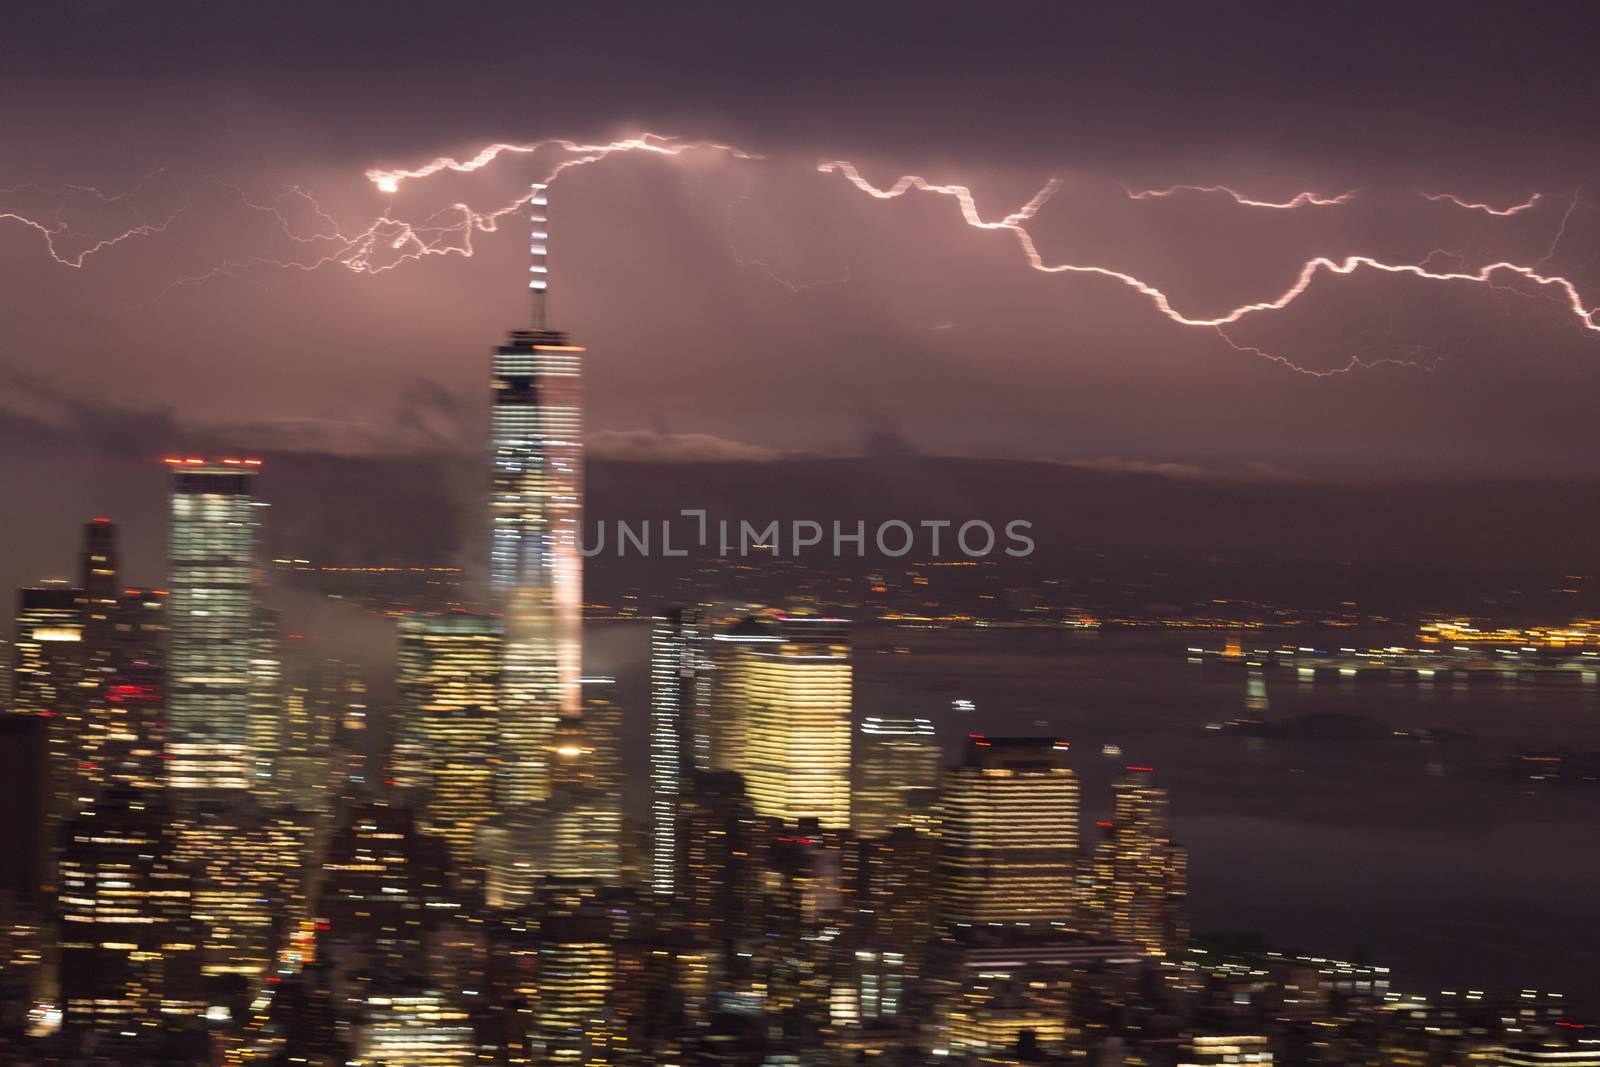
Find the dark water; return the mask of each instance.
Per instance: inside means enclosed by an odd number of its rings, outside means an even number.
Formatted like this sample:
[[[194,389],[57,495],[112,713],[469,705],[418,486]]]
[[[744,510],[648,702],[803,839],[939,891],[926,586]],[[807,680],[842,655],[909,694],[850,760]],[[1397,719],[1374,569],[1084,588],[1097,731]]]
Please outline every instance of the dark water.
[[[1217,635],[1129,633],[1079,636],[1051,631],[866,631],[857,637],[856,713],[932,717],[953,752],[967,733],[1052,733],[1072,741],[1083,784],[1085,826],[1107,815],[1110,779],[1127,763],[1150,765],[1170,791],[1174,836],[1190,850],[1192,915],[1196,932],[1259,930],[1278,948],[1389,964],[1398,987],[1418,990],[1535,988],[1564,992],[1574,1007],[1600,1011],[1600,894],[1600,787],[1566,787],[1517,781],[1502,769],[1506,758],[1523,746],[1600,750],[1600,687],[1579,682],[1299,681],[1292,671],[1258,674],[1255,692],[1243,666],[1191,665],[1182,651],[1187,644],[1219,645]],[[1264,739],[1205,729],[1207,724],[1242,715],[1282,721],[1315,712],[1363,716],[1395,729],[1441,726],[1468,736],[1452,741]],[[594,652],[622,677],[620,697],[642,710],[643,628],[618,626],[596,635]],[[956,697],[975,701],[975,713],[950,710]],[[1362,643],[1362,637],[1344,632],[1338,644]],[[1121,746],[1119,757],[1101,755],[1105,744]]]

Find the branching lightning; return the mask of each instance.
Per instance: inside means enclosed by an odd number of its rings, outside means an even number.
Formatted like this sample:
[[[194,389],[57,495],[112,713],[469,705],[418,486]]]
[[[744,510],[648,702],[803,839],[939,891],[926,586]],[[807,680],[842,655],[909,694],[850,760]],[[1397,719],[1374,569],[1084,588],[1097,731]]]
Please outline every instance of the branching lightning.
[[[525,205],[521,192],[498,207],[480,209],[458,201],[413,221],[399,216],[392,201],[407,184],[445,173],[473,174],[509,156],[557,156],[542,169],[546,184],[568,170],[621,154],[637,153],[673,157],[692,152],[717,153],[742,162],[765,158],[731,145],[647,133],[606,143],[587,143],[561,138],[489,145],[464,160],[443,155],[416,167],[366,170],[363,177],[386,202],[381,210],[356,227],[346,227],[306,189],[290,184],[264,199],[211,174],[193,180],[179,206],[159,213],[140,211],[136,197],[160,172],[148,175],[125,192],[105,193],[92,187],[23,185],[1,190],[0,195],[55,199],[54,211],[28,213],[0,201],[0,221],[14,221],[37,232],[54,263],[81,270],[90,258],[135,239],[166,233],[193,207],[197,191],[208,182],[232,195],[246,211],[270,217],[278,233],[297,251],[225,260],[207,270],[175,280],[156,299],[177,287],[224,276],[253,282],[263,271],[308,274],[333,265],[358,274],[380,274],[428,256],[474,256],[476,235],[498,232],[501,220]],[[1324,376],[1385,364],[1432,368],[1438,361],[1413,353],[1403,358],[1352,357],[1346,366],[1330,371],[1309,370],[1282,357],[1236,341],[1225,331],[1249,318],[1284,309],[1305,294],[1320,276],[1372,272],[1409,276],[1433,282],[1466,283],[1553,301],[1585,330],[1600,333],[1600,307],[1589,307],[1572,278],[1544,269],[1554,257],[1580,201],[1576,192],[1543,257],[1529,264],[1506,259],[1473,265],[1465,253],[1436,249],[1418,262],[1394,262],[1371,255],[1315,256],[1305,261],[1282,292],[1211,315],[1178,309],[1168,292],[1134,275],[1100,263],[1046,262],[1027,226],[1063,187],[1060,178],[1051,177],[1024,204],[998,218],[985,218],[968,186],[937,183],[909,174],[882,188],[868,181],[851,162],[834,159],[816,164],[820,174],[840,174],[852,187],[876,200],[894,200],[915,190],[953,199],[967,227],[1010,233],[1030,268],[1043,273],[1097,275],[1140,293],[1173,324],[1215,332],[1234,350],[1256,354],[1302,373]],[[1262,199],[1221,184],[1122,190],[1134,201],[1189,195],[1225,197],[1241,207],[1285,211],[1344,205],[1359,195],[1356,189],[1334,195],[1305,191],[1283,200]],[[60,217],[72,196],[93,197],[103,207],[128,213],[122,231],[93,239],[74,231]],[[732,239],[733,211],[750,198],[748,192],[728,205],[723,234],[733,259],[742,267],[757,270],[796,293],[849,280],[850,275],[802,283],[781,278],[764,260],[742,257]],[[1540,194],[1504,207],[1418,190],[1422,198],[1503,219],[1526,213],[1542,202]],[[1448,257],[1446,266],[1434,266],[1435,257]]]
[[[1505,290],[1498,280],[1508,276],[1523,279],[1563,304],[1585,330],[1600,333],[1600,307],[1587,307],[1575,284],[1565,276],[1539,273],[1543,260],[1531,266],[1501,259],[1472,270],[1435,271],[1417,263],[1389,263],[1364,254],[1336,258],[1317,256],[1304,262],[1292,284],[1273,298],[1241,304],[1217,316],[1190,315],[1176,309],[1166,292],[1128,273],[1095,264],[1046,263],[1025,225],[1059,186],[1059,179],[1052,178],[1021,208],[996,221],[985,221],[978,210],[972,193],[966,186],[933,184],[916,175],[902,176],[888,188],[879,188],[863,178],[855,166],[845,161],[829,161],[818,164],[820,173],[840,173],[857,189],[878,200],[895,199],[914,189],[951,197],[958,202],[963,218],[973,228],[1012,232],[1030,267],[1040,272],[1089,274],[1109,278],[1146,296],[1169,320],[1187,327],[1209,328],[1218,331],[1249,316],[1284,309],[1306,292],[1319,274],[1351,275],[1363,269],[1442,282],[1469,282]],[[1238,350],[1269,355],[1261,350],[1237,344],[1223,332],[1223,339]],[[1299,372],[1320,374],[1278,357],[1270,357]]]
[[[159,221],[147,221],[132,203],[132,198],[142,191],[153,179],[164,173],[164,168],[148,173],[123,193],[108,194],[92,186],[71,184],[51,188],[32,183],[26,183],[0,190],[0,195],[26,192],[57,199],[58,203],[49,223],[15,211],[0,211],[0,220],[15,221],[34,230],[43,237],[47,253],[55,263],[74,269],[82,269],[88,258],[131,239],[164,232],[189,207],[187,202]],[[66,198],[75,193],[91,196],[105,205],[126,205],[136,224],[112,236],[93,241],[74,254],[63,254],[57,243],[58,238],[78,236],[59,218]]]
[[[734,158],[746,160],[761,158],[729,145],[711,142],[684,142],[672,137],[646,133],[639,137],[623,139],[606,144],[582,144],[566,139],[549,139],[523,144],[499,143],[488,146],[464,163],[449,157],[438,157],[419,168],[395,170],[369,169],[364,175],[383,193],[396,193],[404,181],[427,177],[442,171],[469,173],[486,167],[504,154],[531,154],[550,147],[558,147],[572,156],[555,167],[545,179],[547,183],[564,170],[571,167],[593,162],[619,152],[646,152],[675,157],[689,150],[708,150],[726,153]]]

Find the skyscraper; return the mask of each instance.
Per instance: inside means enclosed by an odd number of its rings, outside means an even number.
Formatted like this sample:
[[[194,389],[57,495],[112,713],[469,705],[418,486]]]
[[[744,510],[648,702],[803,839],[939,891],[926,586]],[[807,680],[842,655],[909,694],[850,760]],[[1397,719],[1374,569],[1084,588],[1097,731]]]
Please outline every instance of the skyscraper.
[[[81,591],[64,585],[51,585],[19,590],[13,668],[13,709],[16,713],[38,715],[47,720],[51,813],[60,818],[70,813],[77,795],[78,773],[86,711],[83,686],[83,619],[80,609]]]
[[[937,790],[942,758],[931,720],[920,718],[891,718],[868,716],[857,733],[856,771],[853,800],[852,825],[859,837],[880,836],[902,826],[913,826],[924,822],[933,790]]]
[[[477,828],[496,813],[494,793],[504,625],[499,617],[456,612],[438,615],[406,615],[399,622],[399,686],[402,704],[398,731],[402,741],[400,780],[416,792],[423,827],[447,838],[457,869],[475,864]]]
[[[118,559],[117,528],[108,518],[98,517],[83,525],[83,547],[80,553],[80,587],[83,593],[86,624],[91,631],[108,631],[113,627],[112,616],[118,595]],[[91,633],[91,641],[100,635]]]
[[[706,736],[708,752],[704,769],[742,772],[748,723],[745,685],[749,652],[784,641],[773,618],[763,615],[750,615],[712,634],[708,649],[711,673],[711,683]]]
[[[1151,768],[1130,766],[1113,784],[1114,810],[1110,826],[1095,850],[1093,896],[1097,913],[1091,916],[1098,932],[1159,955],[1183,944],[1188,934],[1186,910],[1187,870],[1185,851],[1172,843],[1168,827],[1166,790],[1151,784]]]
[[[197,1015],[204,1009],[204,991],[200,981],[202,935],[190,873],[177,856],[169,819],[159,791],[147,792],[116,786],[68,824],[59,865],[61,922],[61,987],[66,1023],[119,1030],[156,1026],[164,1014]]]
[[[688,776],[696,769],[700,714],[709,697],[709,665],[705,651],[705,635],[701,612],[694,608],[677,608],[656,619],[652,634],[650,756],[651,793],[652,889],[658,894],[672,894],[678,869],[678,799]]]
[[[621,797],[623,792],[624,774],[622,754],[622,733],[623,713],[620,705],[601,691],[586,691],[580,732],[583,747],[581,776],[586,783],[606,794]]]
[[[975,735],[969,739],[964,762],[946,772],[943,787],[940,868],[941,918],[952,923],[1072,922],[1075,917],[1079,803],[1078,779],[1067,763],[1068,744],[1051,738],[991,738]]]
[[[163,756],[166,712],[167,590],[125,589],[120,591],[112,611],[113,635],[110,641],[109,671],[94,696],[98,700],[96,745],[88,773],[98,787],[115,782],[141,789],[157,789],[163,782],[165,772]]]
[[[737,940],[750,935],[759,915],[757,841],[764,828],[751,809],[738,774],[727,771],[694,772],[686,781],[678,804],[681,847],[678,851],[679,868],[676,880],[676,899],[685,923],[699,936],[718,945],[726,956],[732,956]]]
[[[533,328],[512,331],[493,359],[491,531],[491,589],[506,622],[501,709],[501,808],[508,809],[537,802],[549,795],[548,747],[558,716],[578,716],[581,707],[582,561],[579,545],[582,511],[581,347],[571,345],[565,333],[547,328],[545,304],[547,277],[546,187],[536,184],[531,195]]]
[[[470,1018],[443,993],[434,989],[417,988],[372,994],[365,1002],[366,1021],[360,1032],[356,1056],[348,1062],[355,1067],[470,1067],[477,1061]]]
[[[786,615],[779,620],[783,642],[751,648],[743,654],[743,686],[747,724],[742,763],[746,788],[756,813],[792,824],[804,818],[815,818],[823,828],[847,828],[850,824],[850,761],[852,686],[848,624],[844,619]]]
[[[252,707],[252,655],[257,643],[256,550],[262,503],[254,496],[259,460],[226,459],[215,463],[188,458],[168,460],[173,476],[170,510],[169,551],[170,570],[169,741],[168,780],[173,789],[228,793],[248,789],[254,771],[249,742]]]
[[[83,625],[81,697],[84,710],[83,722],[76,744],[79,753],[78,770],[83,778],[96,779],[101,771],[99,754],[105,743],[111,711],[107,701],[115,651],[115,628],[119,595],[117,529],[106,517],[98,517],[84,524],[80,563],[80,609]]]

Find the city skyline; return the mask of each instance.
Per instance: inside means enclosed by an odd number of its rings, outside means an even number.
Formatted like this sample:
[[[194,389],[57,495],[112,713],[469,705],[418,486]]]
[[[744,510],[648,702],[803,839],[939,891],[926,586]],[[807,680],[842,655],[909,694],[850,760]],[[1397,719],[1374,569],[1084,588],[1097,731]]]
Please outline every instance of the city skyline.
[[[1531,13],[1355,6],[1333,21],[1260,5],[735,8],[695,1],[671,12],[400,6],[261,12],[109,2],[19,13],[0,50],[19,107],[0,117],[17,174],[0,173],[0,441],[1,587],[15,590],[0,656],[0,1064],[28,1067],[1153,1067],[1600,1064],[1592,828],[1600,819],[1600,512],[1588,396],[1600,381],[1592,190],[1593,10],[1560,3]],[[484,42],[510,42],[524,63],[485,62]]]

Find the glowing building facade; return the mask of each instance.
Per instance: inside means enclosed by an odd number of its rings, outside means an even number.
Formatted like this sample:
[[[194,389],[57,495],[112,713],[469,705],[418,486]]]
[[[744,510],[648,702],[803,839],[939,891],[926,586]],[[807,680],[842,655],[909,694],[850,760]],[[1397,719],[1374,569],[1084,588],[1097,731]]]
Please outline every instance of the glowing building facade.
[[[466,1012],[454,1006],[443,993],[432,990],[419,990],[410,992],[372,995],[366,999],[366,1016],[355,1058],[349,1062],[355,1067],[469,1067],[478,1061],[471,1021]]]
[[[856,772],[853,800],[852,825],[859,837],[880,836],[902,826],[925,829],[932,794],[938,786],[942,757],[931,720],[919,718],[892,718],[868,716],[857,733]]]
[[[697,768],[696,752],[703,733],[696,728],[709,697],[710,680],[702,615],[697,609],[680,607],[655,620],[652,633],[651,666],[650,774],[651,778],[651,887],[656,894],[673,894],[678,867],[678,800],[687,778]]]
[[[494,793],[504,625],[499,617],[458,612],[439,615],[406,615],[399,621],[399,685],[402,703],[399,733],[404,742],[405,781],[418,798],[423,827],[447,839],[457,868],[473,866],[478,827],[496,814]]]
[[[1153,785],[1149,767],[1130,767],[1113,783],[1114,815],[1093,855],[1094,877],[1084,919],[1093,932],[1141,947],[1152,954],[1164,954],[1188,941],[1186,851],[1172,843],[1168,828],[1166,790]]]
[[[787,616],[780,620],[783,641],[754,648],[742,654],[742,691],[746,703],[742,769],[749,798],[757,814],[793,824],[810,817],[829,830],[850,826],[850,768],[852,685],[848,623],[839,619]]]
[[[969,741],[964,761],[944,774],[940,858],[941,918],[950,924],[1072,923],[1076,913],[1079,800],[1078,779],[1067,763],[1068,744],[1049,738],[989,738],[975,735]]]
[[[543,917],[540,926],[537,963],[537,999],[530,1036],[537,1063],[603,1066],[615,1063],[618,1028],[610,1010],[616,978],[616,950],[611,941],[611,923],[594,904],[586,902]]]
[[[530,198],[532,228],[534,328],[512,331],[493,356],[491,531],[491,588],[506,624],[501,706],[501,807],[507,809],[540,801],[549,793],[548,745],[558,717],[579,715],[581,705],[582,559],[580,550],[582,495],[581,347],[570,344],[566,334],[545,327],[546,253],[545,189],[541,184]]]
[[[170,633],[168,704],[168,784],[176,789],[221,793],[245,791],[251,783],[255,769],[250,747],[253,694],[252,660],[257,649],[256,553],[262,504],[254,496],[259,460],[226,460],[216,463],[186,459],[168,461],[172,469],[169,539],[170,589],[169,613]]]
[[[1274,1060],[1269,1039],[1263,1035],[1196,1035],[1188,1042],[1188,1047],[1180,1057],[1178,1067],[1208,1067],[1225,1064],[1272,1064]]]
[[[745,684],[749,652],[784,642],[775,622],[770,616],[754,615],[739,620],[732,625],[712,633],[707,647],[711,676],[710,694],[705,733],[707,751],[704,769],[739,772],[743,770],[747,729]]]

